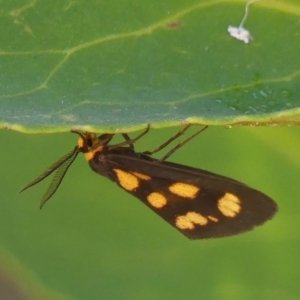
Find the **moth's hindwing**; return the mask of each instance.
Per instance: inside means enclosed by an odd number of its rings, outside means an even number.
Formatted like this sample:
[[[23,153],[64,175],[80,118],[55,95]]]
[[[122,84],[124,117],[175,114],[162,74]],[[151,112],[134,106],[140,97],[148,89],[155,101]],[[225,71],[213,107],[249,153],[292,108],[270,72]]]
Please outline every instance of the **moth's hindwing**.
[[[140,200],[171,225],[187,237],[191,239],[199,239],[229,236],[248,231],[270,219],[277,212],[277,205],[271,198],[260,192],[232,179],[203,170],[169,162],[162,162],[134,152],[130,155],[114,154],[110,153],[97,155],[89,162],[92,169],[116,182],[123,189]]]

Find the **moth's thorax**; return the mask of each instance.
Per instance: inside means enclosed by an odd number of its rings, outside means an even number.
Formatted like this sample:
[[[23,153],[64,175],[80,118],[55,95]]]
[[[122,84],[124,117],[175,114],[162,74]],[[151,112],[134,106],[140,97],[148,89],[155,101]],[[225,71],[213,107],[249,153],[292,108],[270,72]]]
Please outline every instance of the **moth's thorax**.
[[[88,159],[89,166],[90,166],[93,171],[101,175],[111,179],[110,172],[110,167],[107,162],[107,156],[104,152],[100,152],[100,151],[94,153],[91,159]],[[87,158],[87,154],[85,154],[86,156]]]
[[[122,157],[140,157],[140,155],[134,151],[129,147],[117,147],[112,149],[108,146],[102,146],[102,149],[98,148],[99,151],[90,152],[85,154],[85,156],[91,155],[88,161],[91,168],[95,172],[112,180],[112,181],[116,181],[116,176],[113,171],[114,167],[117,167],[117,163],[115,166],[115,161],[117,157],[122,159]]]

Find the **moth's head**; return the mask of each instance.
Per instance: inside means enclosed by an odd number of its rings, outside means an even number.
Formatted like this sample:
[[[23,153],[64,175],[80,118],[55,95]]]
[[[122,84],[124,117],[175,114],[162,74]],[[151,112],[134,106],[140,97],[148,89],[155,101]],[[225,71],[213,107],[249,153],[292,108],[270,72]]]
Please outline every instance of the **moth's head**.
[[[77,145],[77,151],[80,152],[85,153],[86,159],[90,161],[93,157],[95,152],[103,152],[109,142],[112,138],[114,134],[103,134],[99,136],[98,137],[95,133],[87,132],[83,132],[74,130],[70,131],[79,135],[79,137]]]

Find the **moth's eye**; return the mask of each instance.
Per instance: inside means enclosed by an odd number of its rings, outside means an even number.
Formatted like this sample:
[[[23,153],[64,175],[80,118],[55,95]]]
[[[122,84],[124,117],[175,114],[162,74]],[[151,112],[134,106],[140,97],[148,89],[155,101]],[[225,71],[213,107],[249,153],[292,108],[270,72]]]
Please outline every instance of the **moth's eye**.
[[[89,139],[86,139],[86,144],[88,148],[92,147],[93,146],[93,142],[91,138],[87,138]]]

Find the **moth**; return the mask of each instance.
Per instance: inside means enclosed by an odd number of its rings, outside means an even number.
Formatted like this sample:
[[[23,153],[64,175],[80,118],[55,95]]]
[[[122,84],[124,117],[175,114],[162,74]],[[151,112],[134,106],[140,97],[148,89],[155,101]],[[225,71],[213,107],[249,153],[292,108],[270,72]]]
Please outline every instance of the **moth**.
[[[277,205],[271,198],[261,192],[233,179],[200,169],[167,161],[172,154],[208,127],[207,126],[199,130],[172,149],[160,159],[153,158],[153,154],[158,152],[182,135],[191,126],[188,125],[153,151],[137,152],[134,145],[138,140],[148,133],[150,126],[143,132],[133,139],[126,133],[121,133],[125,141],[112,145],[112,140],[115,134],[103,134],[98,136],[94,133],[79,131],[71,131],[79,135],[78,145],[70,152],[62,157],[39,176],[23,188],[21,192],[37,184],[54,172],[54,177],[41,202],[40,208],[55,194],[67,171],[79,153],[83,153],[91,169],[100,175],[105,177],[114,182],[122,189],[138,199],[177,230],[190,239],[200,239],[230,236],[249,231],[273,217],[277,211]]]

